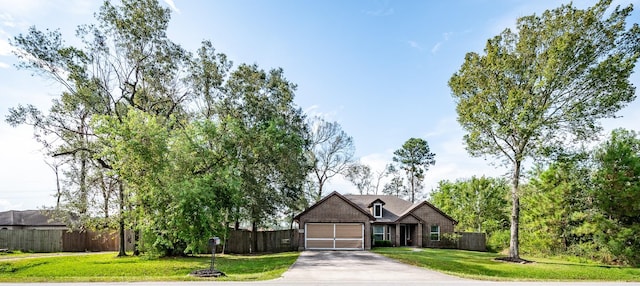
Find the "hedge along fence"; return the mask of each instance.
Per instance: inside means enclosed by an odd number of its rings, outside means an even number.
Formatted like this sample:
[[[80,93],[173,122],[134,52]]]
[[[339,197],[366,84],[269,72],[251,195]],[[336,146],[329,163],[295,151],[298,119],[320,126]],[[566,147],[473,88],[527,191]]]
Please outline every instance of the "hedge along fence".
[[[0,230],[0,248],[12,250],[19,250],[27,252],[74,252],[93,251],[117,251],[119,247],[118,231],[74,231],[70,232],[65,230],[38,230],[18,229],[16,230]],[[127,232],[125,236],[126,240],[126,250],[133,250],[133,241],[131,233]]]

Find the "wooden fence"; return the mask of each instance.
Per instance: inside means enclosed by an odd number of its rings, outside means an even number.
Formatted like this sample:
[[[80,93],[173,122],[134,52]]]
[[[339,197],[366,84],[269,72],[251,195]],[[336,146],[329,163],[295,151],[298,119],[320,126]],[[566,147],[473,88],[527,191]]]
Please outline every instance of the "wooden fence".
[[[18,250],[30,252],[71,252],[94,251],[117,251],[119,246],[118,231],[102,231],[98,232],[90,231],[85,231],[81,232],[77,231],[69,232],[65,230],[32,230],[18,229],[16,230],[0,230],[0,248],[12,250]],[[127,239],[126,249],[131,250],[133,246],[131,239]],[[130,237],[130,233],[126,234]]]
[[[465,250],[482,251],[486,251],[486,233],[464,232],[457,232],[460,236],[457,242],[457,248],[460,249]]]
[[[59,230],[0,230],[0,248],[12,250],[17,250],[39,252],[58,252],[63,251],[62,236],[63,231]]]
[[[95,251],[118,251],[118,231],[109,231],[95,232],[91,231],[77,232],[70,232],[63,230],[0,230],[0,248],[36,252],[72,252]],[[245,254],[252,253],[297,251],[300,233],[296,230],[262,231],[255,233],[244,230],[231,230],[224,246],[226,253]],[[486,235],[482,233],[460,232],[455,247],[459,249],[481,251],[486,251]],[[133,247],[132,233],[127,232],[126,237],[126,249],[130,251]],[[254,234],[257,240],[257,249],[252,248],[251,239]]]
[[[276,252],[297,251],[298,247],[298,238],[299,234],[297,230],[260,231],[254,234],[253,232],[245,230],[230,230],[228,239],[226,241],[225,252],[230,253],[242,254],[268,252]],[[255,235],[257,240],[257,248],[253,249],[251,245],[251,240],[253,235]]]

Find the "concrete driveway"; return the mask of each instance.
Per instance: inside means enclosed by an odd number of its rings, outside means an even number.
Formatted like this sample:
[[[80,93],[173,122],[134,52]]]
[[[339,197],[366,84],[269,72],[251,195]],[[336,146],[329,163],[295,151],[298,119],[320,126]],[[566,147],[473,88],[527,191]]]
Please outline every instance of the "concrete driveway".
[[[300,284],[312,282],[345,282],[371,282],[375,284],[392,285],[421,284],[428,282],[462,281],[463,279],[418,267],[400,263],[375,253],[364,251],[304,251],[288,272],[284,272],[281,282],[301,282]]]

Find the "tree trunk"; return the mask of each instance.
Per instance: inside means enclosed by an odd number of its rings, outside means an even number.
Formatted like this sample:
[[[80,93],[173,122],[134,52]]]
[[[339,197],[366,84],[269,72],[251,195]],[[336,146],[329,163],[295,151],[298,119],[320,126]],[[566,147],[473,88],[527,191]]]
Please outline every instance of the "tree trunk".
[[[519,180],[521,169],[521,161],[516,159],[514,166],[514,171],[512,179],[512,202],[511,223],[511,227],[510,229],[511,233],[510,238],[509,257],[515,260],[520,260],[519,253],[519,196],[518,192],[519,184]]]
[[[254,219],[252,223],[251,242],[251,252],[253,253],[257,252],[257,223],[255,219]]]
[[[119,251],[118,255],[119,257],[124,256],[126,256],[126,251],[125,242],[126,244],[125,235],[125,231],[124,208],[124,188],[121,181],[119,184],[119,238]]]
[[[79,212],[81,215],[85,215],[87,213],[88,209],[88,192],[86,176],[87,174],[87,170],[86,166],[87,162],[86,156],[83,151],[81,154],[81,158],[80,175],[80,207]]]
[[[415,179],[414,172],[411,172],[410,177],[411,196],[411,202],[414,203],[415,203],[415,184],[414,186]]]
[[[139,244],[140,236],[139,230],[134,230],[134,252],[133,250],[134,256],[139,256],[140,254]]]
[[[319,181],[318,188],[318,192],[316,198],[316,202],[320,200],[321,199],[322,199],[323,186],[324,182],[325,181]]]
[[[59,173],[58,166],[56,165],[52,165],[55,173],[56,181],[56,192],[57,190],[56,197],[56,210],[59,210],[60,208],[60,202],[62,194],[62,190],[60,184]]]

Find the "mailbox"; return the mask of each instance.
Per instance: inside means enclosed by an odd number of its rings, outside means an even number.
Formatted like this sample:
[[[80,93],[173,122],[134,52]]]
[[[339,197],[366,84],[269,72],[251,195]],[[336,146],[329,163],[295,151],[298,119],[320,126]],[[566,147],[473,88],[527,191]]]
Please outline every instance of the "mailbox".
[[[218,245],[220,245],[220,238],[218,237],[213,237],[209,239],[209,246],[213,248],[214,247]]]

